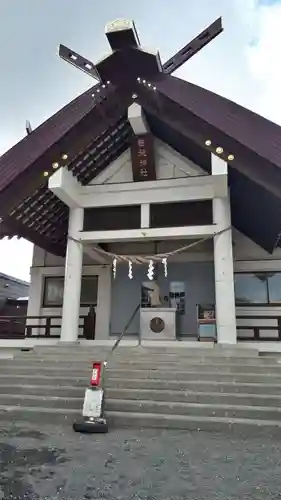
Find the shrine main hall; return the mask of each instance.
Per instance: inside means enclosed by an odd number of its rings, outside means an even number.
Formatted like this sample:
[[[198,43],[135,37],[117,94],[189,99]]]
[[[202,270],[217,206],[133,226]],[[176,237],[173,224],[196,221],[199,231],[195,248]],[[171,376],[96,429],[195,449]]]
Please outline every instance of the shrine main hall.
[[[147,51],[141,44],[134,22],[120,19],[105,26],[110,49],[109,55],[95,64],[65,46],[60,46],[60,57],[72,65],[68,71],[82,70],[95,81],[92,87],[33,130],[28,123],[26,136],[0,158],[0,236],[25,238],[34,244],[33,260],[25,329],[26,340],[37,343],[115,340],[124,331],[127,339],[178,341],[216,341],[220,344],[253,343],[271,343],[277,350],[281,335],[281,252],[280,245],[281,223],[281,127],[229,100],[174,76],[174,72],[209,42],[222,43],[222,23],[218,19],[164,64],[158,52]]]

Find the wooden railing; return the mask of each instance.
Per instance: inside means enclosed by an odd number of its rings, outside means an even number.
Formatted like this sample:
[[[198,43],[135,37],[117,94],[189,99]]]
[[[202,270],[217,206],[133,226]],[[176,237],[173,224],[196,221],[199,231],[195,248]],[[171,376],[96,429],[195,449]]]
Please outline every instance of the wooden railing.
[[[236,320],[251,320],[255,322],[255,326],[251,325],[237,325],[237,340],[242,341],[264,341],[262,342],[271,341],[281,341],[281,316],[263,315],[262,316],[258,315],[241,315],[240,314],[236,315]],[[270,336],[261,337],[261,331],[273,331],[278,332],[278,336],[268,337]],[[265,320],[269,321],[272,320],[276,320],[276,325],[269,325],[271,326],[263,325],[258,325],[259,320]],[[239,330],[248,330],[253,332],[253,336],[239,336]]]
[[[46,338],[60,338],[60,333],[53,333],[55,329],[60,329],[62,316],[0,316],[0,339],[22,339],[27,337]],[[79,337],[83,337],[84,335],[85,318],[88,316],[79,316]]]

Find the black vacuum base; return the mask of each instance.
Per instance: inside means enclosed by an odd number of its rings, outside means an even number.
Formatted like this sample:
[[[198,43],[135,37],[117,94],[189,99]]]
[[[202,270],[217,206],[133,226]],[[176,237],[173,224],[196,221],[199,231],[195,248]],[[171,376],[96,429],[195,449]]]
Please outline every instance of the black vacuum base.
[[[73,429],[75,432],[86,433],[108,433],[108,425],[105,419],[97,420],[82,419],[73,423]]]

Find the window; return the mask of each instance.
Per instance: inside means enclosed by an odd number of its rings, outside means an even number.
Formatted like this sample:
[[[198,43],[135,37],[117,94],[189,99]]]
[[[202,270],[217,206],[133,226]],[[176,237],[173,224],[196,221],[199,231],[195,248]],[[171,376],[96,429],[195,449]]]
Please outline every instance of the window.
[[[235,292],[236,302],[238,305],[255,304],[272,304],[281,303],[281,272],[257,272],[253,273],[235,273]]]
[[[52,276],[45,278],[44,289],[43,303],[43,307],[61,307],[63,303],[64,283],[64,277],[56,277]],[[80,304],[85,306],[96,305],[97,303],[98,280],[98,276],[83,276],[81,283],[81,295]]]

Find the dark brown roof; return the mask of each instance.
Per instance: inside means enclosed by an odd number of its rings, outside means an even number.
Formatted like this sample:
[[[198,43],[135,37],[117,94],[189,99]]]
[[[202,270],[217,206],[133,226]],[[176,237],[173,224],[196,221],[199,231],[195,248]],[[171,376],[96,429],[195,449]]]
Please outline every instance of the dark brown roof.
[[[144,107],[152,133],[210,172],[211,153],[218,145],[224,148],[223,158],[227,160],[229,153],[236,157],[230,164],[230,184],[233,222],[236,227],[269,251],[273,251],[281,226],[281,128],[273,123],[230,101],[190,83],[185,82],[169,75],[159,74],[152,83],[157,88],[136,82],[126,88],[110,85],[92,97],[93,90],[88,91],[60,111],[0,158],[0,215],[6,226],[0,225],[1,235],[5,236],[9,230],[26,238],[54,253],[63,255],[65,250],[68,214],[68,208],[47,189],[47,179],[43,177],[43,171],[51,169],[52,162],[60,161],[63,153],[68,153],[67,166],[82,183],[86,184],[129,146],[132,131],[126,117],[128,105],[133,101],[132,94],[137,93],[136,100]],[[210,148],[205,145],[207,138],[213,142]]]

